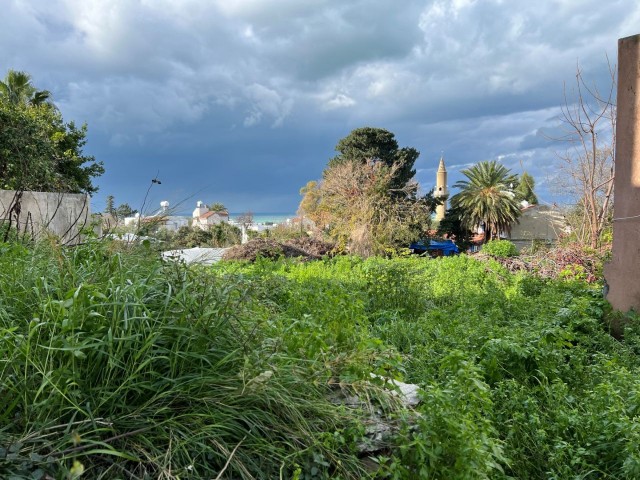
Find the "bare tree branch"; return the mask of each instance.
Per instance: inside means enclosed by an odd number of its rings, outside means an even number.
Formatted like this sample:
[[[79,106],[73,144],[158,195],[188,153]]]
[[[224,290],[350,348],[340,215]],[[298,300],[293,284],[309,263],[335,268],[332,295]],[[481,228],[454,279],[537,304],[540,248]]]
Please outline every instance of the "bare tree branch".
[[[558,155],[563,164],[561,168],[564,174],[558,181],[565,191],[574,197],[579,215],[574,220],[574,231],[580,241],[594,248],[598,247],[612,207],[614,170],[616,106],[615,107],[616,77],[615,67],[608,62],[611,81],[606,97],[601,96],[597,88],[589,86],[585,80],[580,65],[576,66],[575,84],[572,90],[571,101],[565,84],[563,89],[564,103],[561,107],[561,120],[566,129],[565,134],[556,139],[566,142],[569,146],[567,151]]]

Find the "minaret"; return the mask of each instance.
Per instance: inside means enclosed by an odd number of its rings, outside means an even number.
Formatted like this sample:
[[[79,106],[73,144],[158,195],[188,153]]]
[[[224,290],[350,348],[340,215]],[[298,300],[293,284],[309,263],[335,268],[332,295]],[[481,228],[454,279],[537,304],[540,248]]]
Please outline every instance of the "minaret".
[[[436,206],[436,220],[439,221],[443,219],[445,215],[447,208],[447,199],[449,194],[447,186],[447,171],[445,165],[443,156],[441,156],[437,172],[436,183],[436,188],[434,194],[436,198],[443,200],[443,204]]]

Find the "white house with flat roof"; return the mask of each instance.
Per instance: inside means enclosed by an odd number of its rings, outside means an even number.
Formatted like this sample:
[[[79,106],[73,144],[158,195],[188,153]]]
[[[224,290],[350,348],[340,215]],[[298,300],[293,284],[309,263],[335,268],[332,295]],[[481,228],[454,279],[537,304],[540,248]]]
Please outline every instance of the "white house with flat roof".
[[[202,230],[207,230],[212,226],[224,222],[229,222],[229,214],[226,210],[216,211],[209,211],[208,207],[201,201],[198,201],[192,215],[193,220],[192,224],[193,228],[199,228]]]

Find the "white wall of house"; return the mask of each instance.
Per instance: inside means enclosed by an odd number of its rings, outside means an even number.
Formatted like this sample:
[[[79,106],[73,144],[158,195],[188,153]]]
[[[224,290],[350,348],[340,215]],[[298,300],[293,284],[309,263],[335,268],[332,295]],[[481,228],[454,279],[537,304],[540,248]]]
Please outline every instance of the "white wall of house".
[[[193,228],[199,228],[203,230],[208,230],[212,226],[224,222],[229,222],[229,217],[228,213],[224,212],[206,212],[206,213],[196,218],[194,218],[193,223]]]
[[[192,214],[193,219],[194,218],[198,218],[208,212],[208,208],[207,207],[202,201],[198,201],[196,205],[196,207]]]

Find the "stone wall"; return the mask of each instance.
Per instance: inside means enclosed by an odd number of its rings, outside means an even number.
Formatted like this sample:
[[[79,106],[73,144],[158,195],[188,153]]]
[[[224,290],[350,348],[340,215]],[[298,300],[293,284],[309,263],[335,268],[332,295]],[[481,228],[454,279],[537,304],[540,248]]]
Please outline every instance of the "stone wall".
[[[81,229],[88,225],[90,220],[89,204],[90,196],[83,194],[73,194],[65,193],[0,190],[0,223],[17,228],[19,233],[38,238],[47,232],[58,236],[63,244],[75,244],[80,242],[81,238],[80,233]]]

